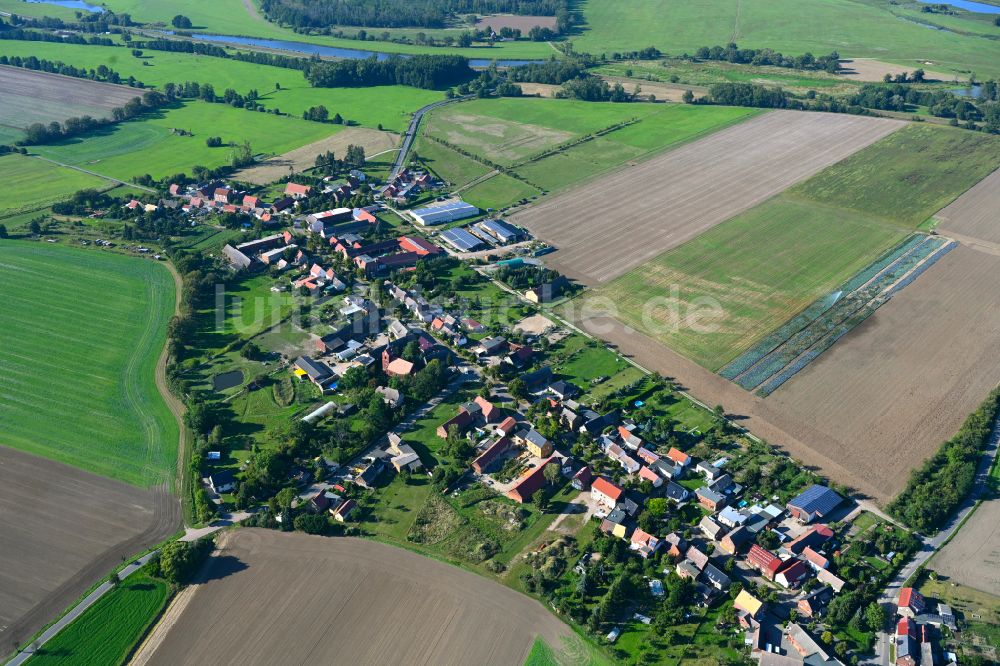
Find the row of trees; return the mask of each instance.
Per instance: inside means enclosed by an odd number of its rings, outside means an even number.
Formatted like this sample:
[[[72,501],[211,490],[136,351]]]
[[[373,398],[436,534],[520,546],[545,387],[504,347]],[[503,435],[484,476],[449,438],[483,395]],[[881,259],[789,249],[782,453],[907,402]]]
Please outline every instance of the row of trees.
[[[367,59],[326,62],[314,64],[305,75],[313,87],[363,87],[383,85],[405,85],[428,89],[443,89],[472,79],[475,75],[466,58],[453,55],[418,55],[407,58],[395,56],[380,61],[374,56]]]
[[[555,16],[568,13],[566,0],[425,0],[419,3],[414,3],[407,0],[376,0],[372,2],[352,2],[348,0],[263,0],[262,9],[268,18],[279,23],[299,28],[319,28],[338,25],[381,27],[405,27],[444,28],[455,13],[495,14],[500,13]]]
[[[19,143],[23,145],[31,145],[51,143],[67,138],[88,133],[108,125],[133,119],[147,112],[158,108],[167,103],[167,98],[161,93],[154,91],[148,91],[141,97],[134,97],[122,107],[117,107],[111,110],[111,119],[96,119],[88,115],[68,118],[61,124],[54,121],[48,124],[34,123],[25,128],[25,137]]]
[[[739,64],[764,65],[807,70],[821,70],[835,74],[839,69],[840,53],[834,52],[827,55],[817,57],[808,52],[798,56],[786,56],[772,49],[741,49],[734,43],[730,43],[726,46],[701,47],[697,50],[694,57],[700,60],[724,61]]]

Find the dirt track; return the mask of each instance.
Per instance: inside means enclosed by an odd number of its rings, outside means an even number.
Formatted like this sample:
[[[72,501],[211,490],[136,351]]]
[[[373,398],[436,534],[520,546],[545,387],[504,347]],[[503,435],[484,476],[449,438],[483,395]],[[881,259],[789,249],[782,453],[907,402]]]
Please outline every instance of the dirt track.
[[[204,570],[203,581],[147,663],[172,665],[216,663],[265,664],[479,664],[521,666],[537,634],[555,648],[574,638],[572,631],[538,603],[490,580],[410,552],[370,541],[350,538],[328,538],[256,529],[242,529],[224,534],[221,549]]]
[[[591,183],[570,190],[510,218],[559,250],[545,259],[551,267],[589,286],[606,282],[746,210],[903,126],[899,121],[845,115],[774,111],[718,132]]]
[[[106,576],[125,557],[129,557],[172,534],[180,524],[179,504],[163,487],[147,491],[8,448],[0,447],[0,610],[0,655],[9,653],[16,642],[25,641],[54,618],[94,583]]]
[[[939,231],[945,235],[953,234],[960,235],[994,244],[1000,244],[1000,170],[999,168],[934,216],[940,222]]]
[[[643,335],[604,317],[584,321],[584,329],[609,341],[646,368],[674,378],[695,397],[711,406],[720,404],[754,434],[783,449],[825,475],[883,503],[903,488],[909,473],[951,437],[968,414],[974,410],[1000,377],[1000,257],[961,245],[767,399],[761,399]]]
[[[1000,499],[985,500],[951,542],[935,555],[929,567],[964,585],[995,595],[1000,596]]]
[[[234,179],[260,185],[271,183],[289,174],[289,168],[298,173],[314,166],[317,155],[331,151],[339,158],[344,158],[348,145],[354,144],[362,146],[368,156],[391,149],[396,145],[397,135],[387,132],[363,128],[349,127],[327,138],[301,147],[280,156],[270,158],[256,166],[242,170],[233,175]]]

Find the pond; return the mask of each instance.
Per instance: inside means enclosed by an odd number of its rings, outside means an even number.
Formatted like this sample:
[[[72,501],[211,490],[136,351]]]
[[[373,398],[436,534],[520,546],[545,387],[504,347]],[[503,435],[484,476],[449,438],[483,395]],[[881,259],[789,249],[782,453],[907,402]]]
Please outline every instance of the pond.
[[[73,9],[78,9],[92,12],[101,13],[105,11],[103,7],[90,4],[81,0],[26,0],[26,2],[33,4],[48,4]]]
[[[973,85],[973,86],[962,88],[958,88],[950,90],[955,96],[964,97],[975,99],[980,99],[982,92],[982,85]]]
[[[351,59],[365,59],[374,55],[379,60],[389,59],[389,54],[381,52],[336,47],[284,40],[256,38],[202,33],[194,33],[191,38],[197,40],[280,50],[309,55],[314,55]],[[496,60],[497,64],[502,67],[506,66],[510,67],[540,61],[524,60]],[[494,60],[490,59],[469,59],[470,67],[487,67]]]
[[[924,4],[942,4],[951,6],[968,11],[987,14],[1000,14],[1000,6],[993,5],[967,0],[918,0]]]
[[[216,392],[221,392],[239,386],[243,383],[244,376],[242,370],[234,370],[213,376],[213,387]]]

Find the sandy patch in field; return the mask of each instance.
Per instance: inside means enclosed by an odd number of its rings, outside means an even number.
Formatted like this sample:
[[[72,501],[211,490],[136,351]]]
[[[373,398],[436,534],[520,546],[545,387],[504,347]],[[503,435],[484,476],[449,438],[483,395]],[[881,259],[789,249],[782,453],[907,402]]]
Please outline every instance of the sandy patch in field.
[[[180,525],[179,502],[164,491],[151,492],[75,469],[65,465],[0,446],[0,616],[0,653],[12,651],[15,643],[26,640],[53,619],[93,584],[104,577],[122,560],[169,536]]]
[[[219,549],[203,572],[203,580],[147,662],[174,665],[216,663],[265,664],[432,664],[436,666],[476,664],[522,665],[537,635],[555,648],[575,639],[572,630],[534,600],[480,576],[407,551],[371,541],[349,538],[328,538],[266,530],[242,529],[224,534]]]
[[[555,93],[561,89],[561,85],[521,82],[516,83],[521,89],[524,95],[536,95],[542,97],[551,98],[555,97]]]
[[[633,166],[626,166],[600,180],[576,187],[512,217],[512,221],[559,249],[545,258],[547,265],[589,286],[604,283],[721,223],[865,147],[903,126],[902,122],[849,115],[774,111],[722,130]]]
[[[933,559],[929,567],[964,585],[994,595],[1000,596],[1000,499],[993,499],[983,502],[954,538]]]
[[[351,144],[364,146],[366,156],[370,156],[396,147],[398,136],[392,133],[365,128],[349,127],[327,138],[301,147],[280,156],[272,157],[253,167],[239,171],[232,178],[259,185],[269,184],[288,174],[290,170],[300,172],[315,165],[315,156],[331,151],[338,157],[343,157]]]
[[[903,66],[872,59],[856,58],[852,59],[841,60],[842,70],[838,75],[848,79],[860,81],[879,82],[883,81],[885,74],[888,73],[894,76],[904,72],[910,73],[917,69],[925,69],[925,79],[930,80],[951,81],[956,79],[957,75],[940,72],[930,71],[928,67],[917,64],[910,66]]]
[[[476,22],[475,27],[480,30],[490,27],[496,32],[505,27],[520,30],[525,37],[533,27],[537,26],[557,30],[557,21],[555,16],[498,15],[483,16]]]
[[[956,234],[1000,246],[1000,168],[977,184],[935,215],[935,219],[939,221],[939,232],[945,235]]]
[[[690,89],[698,96],[707,92],[707,88],[700,88],[693,86],[684,86],[611,76],[600,76],[611,85],[619,82],[629,94],[633,93],[637,84],[640,88],[640,98],[647,98],[650,94],[658,101],[683,102],[683,93]]]
[[[523,332],[529,335],[542,335],[548,330],[554,327],[554,323],[547,317],[537,314],[523,319],[514,326],[514,330]]]

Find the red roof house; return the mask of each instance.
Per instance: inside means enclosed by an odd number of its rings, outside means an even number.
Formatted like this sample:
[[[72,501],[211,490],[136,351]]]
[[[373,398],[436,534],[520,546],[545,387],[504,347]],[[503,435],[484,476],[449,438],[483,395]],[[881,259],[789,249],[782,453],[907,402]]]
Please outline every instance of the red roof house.
[[[751,548],[746,558],[748,564],[759,570],[766,579],[770,580],[774,580],[776,572],[782,566],[782,560],[771,552],[755,544]]]
[[[536,492],[545,485],[546,481],[544,474],[544,468],[554,460],[550,457],[545,460],[536,468],[527,472],[520,477],[514,487],[506,493],[507,497],[517,502],[522,503],[528,502],[534,494]]]
[[[623,489],[612,482],[603,477],[598,477],[592,481],[591,490],[591,494],[594,499],[612,508],[616,506],[618,501],[624,493]]]
[[[927,606],[925,598],[916,590],[911,587],[903,587],[900,592],[897,612],[905,617],[914,617],[924,612]]]
[[[311,186],[298,184],[289,182],[286,185],[284,192],[285,195],[290,196],[297,199],[301,198],[308,197],[311,191]]]
[[[676,463],[686,467],[690,462],[690,456],[673,447],[667,452],[667,457]]]
[[[404,251],[414,252],[422,256],[439,254],[442,250],[438,246],[423,238],[412,236],[400,236],[398,239],[400,248]]]

